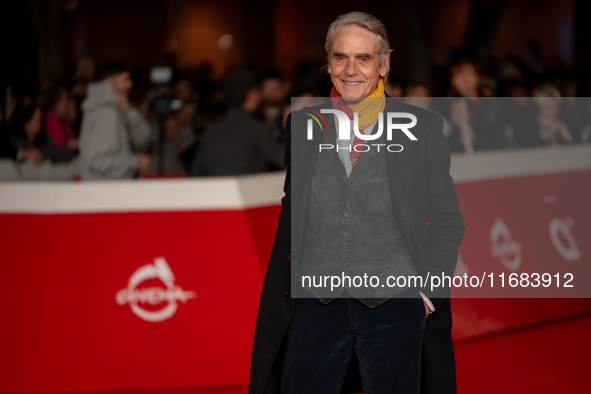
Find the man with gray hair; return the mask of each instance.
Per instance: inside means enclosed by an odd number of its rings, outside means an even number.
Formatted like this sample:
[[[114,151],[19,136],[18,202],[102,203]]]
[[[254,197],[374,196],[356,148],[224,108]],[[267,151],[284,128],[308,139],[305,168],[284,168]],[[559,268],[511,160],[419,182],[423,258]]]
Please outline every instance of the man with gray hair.
[[[453,275],[464,231],[463,220],[453,182],[449,173],[450,155],[440,116],[428,110],[395,101],[384,94],[384,79],[388,74],[391,50],[384,25],[374,16],[359,11],[337,17],[329,28],[326,40],[328,69],[333,85],[330,100],[318,106],[291,113],[287,121],[285,161],[287,172],[277,232],[262,291],[253,348],[249,393],[320,393],[362,392],[366,394],[397,393],[452,393],[456,392],[449,295],[449,288],[432,288],[420,286],[430,276]],[[414,119],[413,125],[391,124],[391,114]],[[316,278],[342,278],[338,285],[316,283]],[[389,278],[409,278],[408,282],[385,286]],[[351,278],[375,278],[375,283],[356,284]],[[384,132],[384,119],[388,120],[388,136]]]

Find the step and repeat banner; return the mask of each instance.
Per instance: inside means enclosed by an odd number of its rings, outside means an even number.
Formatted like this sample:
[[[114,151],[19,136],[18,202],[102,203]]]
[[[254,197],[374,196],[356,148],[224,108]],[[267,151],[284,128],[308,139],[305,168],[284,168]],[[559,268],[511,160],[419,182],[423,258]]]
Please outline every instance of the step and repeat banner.
[[[251,347],[261,287],[277,223],[284,178],[283,172],[233,178],[91,183],[0,183],[0,236],[3,260],[0,269],[0,392],[33,393],[197,387],[245,387],[248,383]],[[455,336],[461,340],[495,330],[590,310],[590,305],[584,288],[591,261],[591,147],[575,147],[484,153],[472,156],[453,156],[452,171],[467,229],[454,278],[463,278],[469,285],[453,286]],[[526,297],[521,304],[506,299],[477,301],[477,297]],[[567,297],[563,300],[534,298]],[[534,275],[540,274],[538,286]]]

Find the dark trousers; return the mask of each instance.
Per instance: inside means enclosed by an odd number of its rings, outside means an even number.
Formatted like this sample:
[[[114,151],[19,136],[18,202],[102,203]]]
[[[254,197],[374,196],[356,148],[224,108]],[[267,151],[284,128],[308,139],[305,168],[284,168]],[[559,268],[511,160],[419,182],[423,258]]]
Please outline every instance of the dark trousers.
[[[402,293],[415,292],[416,298],[402,298],[405,294],[389,300],[375,308],[369,308],[354,298],[339,298],[325,305],[315,298],[299,298],[295,300],[295,306],[287,336],[286,351],[282,373],[281,394],[339,394],[352,356],[355,351],[359,361],[359,369],[365,394],[419,393],[421,360],[421,350],[426,319],[423,302],[416,289],[409,289]]]

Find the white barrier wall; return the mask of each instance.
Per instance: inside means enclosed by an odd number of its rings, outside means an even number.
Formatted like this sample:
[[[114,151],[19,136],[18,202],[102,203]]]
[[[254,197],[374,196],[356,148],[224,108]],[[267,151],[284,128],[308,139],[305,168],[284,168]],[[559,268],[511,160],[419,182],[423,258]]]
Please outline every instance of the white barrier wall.
[[[218,209],[239,209],[278,204],[283,194],[284,172],[235,177],[215,178],[166,179],[102,182],[38,182],[34,183],[10,182],[0,183],[0,212],[43,213],[106,212],[155,210]],[[475,155],[452,154],[451,174],[456,184],[475,181],[584,170],[591,168],[591,145],[576,145],[556,148],[529,148],[525,149],[481,152]]]

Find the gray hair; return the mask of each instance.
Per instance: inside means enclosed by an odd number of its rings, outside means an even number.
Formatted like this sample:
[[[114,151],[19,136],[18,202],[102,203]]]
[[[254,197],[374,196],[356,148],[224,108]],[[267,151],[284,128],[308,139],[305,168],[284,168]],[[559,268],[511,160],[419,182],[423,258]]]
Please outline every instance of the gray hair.
[[[391,52],[385,26],[379,19],[374,16],[364,12],[355,11],[338,16],[334,22],[329,27],[325,43],[325,48],[329,60],[332,54],[332,44],[334,33],[337,27],[355,25],[366,29],[376,34],[378,49],[378,61],[380,66],[382,66],[386,60],[386,54]],[[389,59],[385,78],[383,79],[386,80],[389,72]]]

